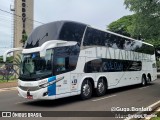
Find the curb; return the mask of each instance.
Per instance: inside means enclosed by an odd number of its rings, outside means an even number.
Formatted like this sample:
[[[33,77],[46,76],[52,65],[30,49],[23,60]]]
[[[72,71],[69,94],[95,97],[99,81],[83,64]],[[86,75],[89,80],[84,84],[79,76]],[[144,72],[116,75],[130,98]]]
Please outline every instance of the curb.
[[[156,111],[160,106],[160,100],[156,102],[151,105],[146,107],[147,108],[151,108],[152,111],[141,111],[134,114],[132,115],[146,115],[144,114],[150,115],[155,113]],[[141,118],[134,118],[128,117],[123,120],[149,120],[149,117]]]
[[[157,109],[151,114],[156,115],[159,111],[160,113],[160,108],[158,106],[158,109]],[[154,117],[146,117],[145,120],[149,120]]]
[[[148,115],[159,113],[156,111],[159,109],[160,105],[160,100],[150,106],[148,107],[152,108],[152,112],[151,110]],[[153,117],[145,117],[144,119],[140,119],[143,120],[149,120]],[[148,113],[148,112],[147,111],[147,113]]]

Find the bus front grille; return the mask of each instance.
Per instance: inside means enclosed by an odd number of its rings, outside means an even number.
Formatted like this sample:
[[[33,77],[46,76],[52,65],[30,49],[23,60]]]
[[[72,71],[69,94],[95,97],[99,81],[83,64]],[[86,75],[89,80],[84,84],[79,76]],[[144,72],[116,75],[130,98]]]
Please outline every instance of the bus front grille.
[[[41,89],[37,86],[33,87],[19,86],[19,87],[19,88],[25,91],[35,91]]]

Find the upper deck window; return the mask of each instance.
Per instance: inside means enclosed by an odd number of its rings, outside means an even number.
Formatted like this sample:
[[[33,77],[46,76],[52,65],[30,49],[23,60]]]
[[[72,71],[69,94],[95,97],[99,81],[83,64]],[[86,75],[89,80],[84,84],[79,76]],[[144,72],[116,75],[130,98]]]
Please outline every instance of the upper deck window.
[[[80,46],[82,38],[82,37],[86,26],[84,25],[72,23],[65,23],[62,28],[60,32],[59,39],[61,40],[72,41],[76,41]]]
[[[154,53],[154,47],[150,45],[144,43],[140,41],[128,39],[121,36],[117,35],[107,32],[102,31],[89,27],[88,27],[86,32],[85,35],[83,45],[86,46],[102,46],[111,47],[117,49],[127,50],[137,52],[149,54],[153,55]]]

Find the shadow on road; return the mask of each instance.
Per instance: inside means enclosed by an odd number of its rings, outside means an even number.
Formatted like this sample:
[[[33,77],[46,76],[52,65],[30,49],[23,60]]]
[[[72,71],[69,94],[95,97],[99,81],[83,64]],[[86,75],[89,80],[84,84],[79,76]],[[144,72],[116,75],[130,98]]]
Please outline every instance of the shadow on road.
[[[139,85],[134,85],[123,87],[112,89],[108,90],[107,94],[112,94],[115,93],[113,94],[123,92],[136,89],[141,88],[142,88],[142,86],[138,84]],[[151,83],[146,86],[143,87],[145,87],[154,85],[154,83]]]
[[[34,100],[36,101],[26,102],[22,104],[34,106],[47,107],[51,107],[64,106],[66,104],[70,104],[78,102],[82,101],[81,100],[79,96],[71,96],[73,97],[69,97],[53,100]]]
[[[23,103],[21,103],[28,106],[29,104],[29,106],[44,107],[57,107],[71,104],[79,102],[83,102],[80,98],[80,96],[74,96],[70,97],[64,98],[53,100],[37,100]],[[142,87],[139,85],[133,85],[131,86],[124,87],[112,89],[107,91],[106,97],[107,96],[113,94],[118,94],[118,93],[127,91],[137,89]],[[155,84],[153,83],[150,84],[146,86],[151,86]],[[95,98],[95,96],[94,94],[92,98]],[[86,101],[88,101],[87,99]]]

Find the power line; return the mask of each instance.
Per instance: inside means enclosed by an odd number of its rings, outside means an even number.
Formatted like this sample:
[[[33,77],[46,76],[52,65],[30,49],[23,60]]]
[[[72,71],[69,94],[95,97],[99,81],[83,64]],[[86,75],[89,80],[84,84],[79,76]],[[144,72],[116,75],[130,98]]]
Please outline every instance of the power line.
[[[6,22],[11,22],[18,21],[16,17],[14,20],[12,19],[8,19],[3,17],[3,19],[0,15],[0,21],[4,22],[8,21]],[[34,26],[39,26],[40,24],[41,23],[36,23],[35,21]],[[32,26],[32,23],[30,22],[29,21],[27,25],[29,26]],[[4,25],[9,27],[10,26],[11,29],[11,26],[9,25],[7,24]],[[1,23],[0,22],[0,24],[1,24]]]
[[[0,11],[13,15],[17,16],[18,17],[22,18],[23,17],[14,13],[12,13],[8,11],[1,9],[0,10]],[[27,18],[25,18],[31,21],[32,21],[42,24],[46,24],[39,21],[33,19]]]
[[[7,19],[7,18],[4,18],[7,17],[7,15],[4,15],[0,17],[3,17],[1,20],[4,21],[6,19],[7,21],[10,21],[13,22],[13,21],[17,21],[17,17],[22,18],[22,16],[19,15],[2,9],[0,9],[0,11],[14,16],[18,16],[14,18],[14,20],[13,19]],[[42,22],[33,19],[30,19],[30,18],[26,18],[28,20],[28,24],[30,26],[31,25],[31,22],[29,22],[30,21],[34,22],[34,24],[45,24]],[[6,46],[6,44],[3,45],[2,47],[0,47],[1,49],[6,49],[6,48],[9,48],[9,46]],[[13,28],[11,27],[13,25],[9,26],[7,25],[8,28]],[[11,47],[13,43],[11,43]],[[4,17],[3,16],[4,16]],[[38,26],[38,25],[37,25]],[[13,37],[13,36],[12,37]],[[12,38],[11,38],[12,39]],[[11,41],[12,42],[12,41]]]

